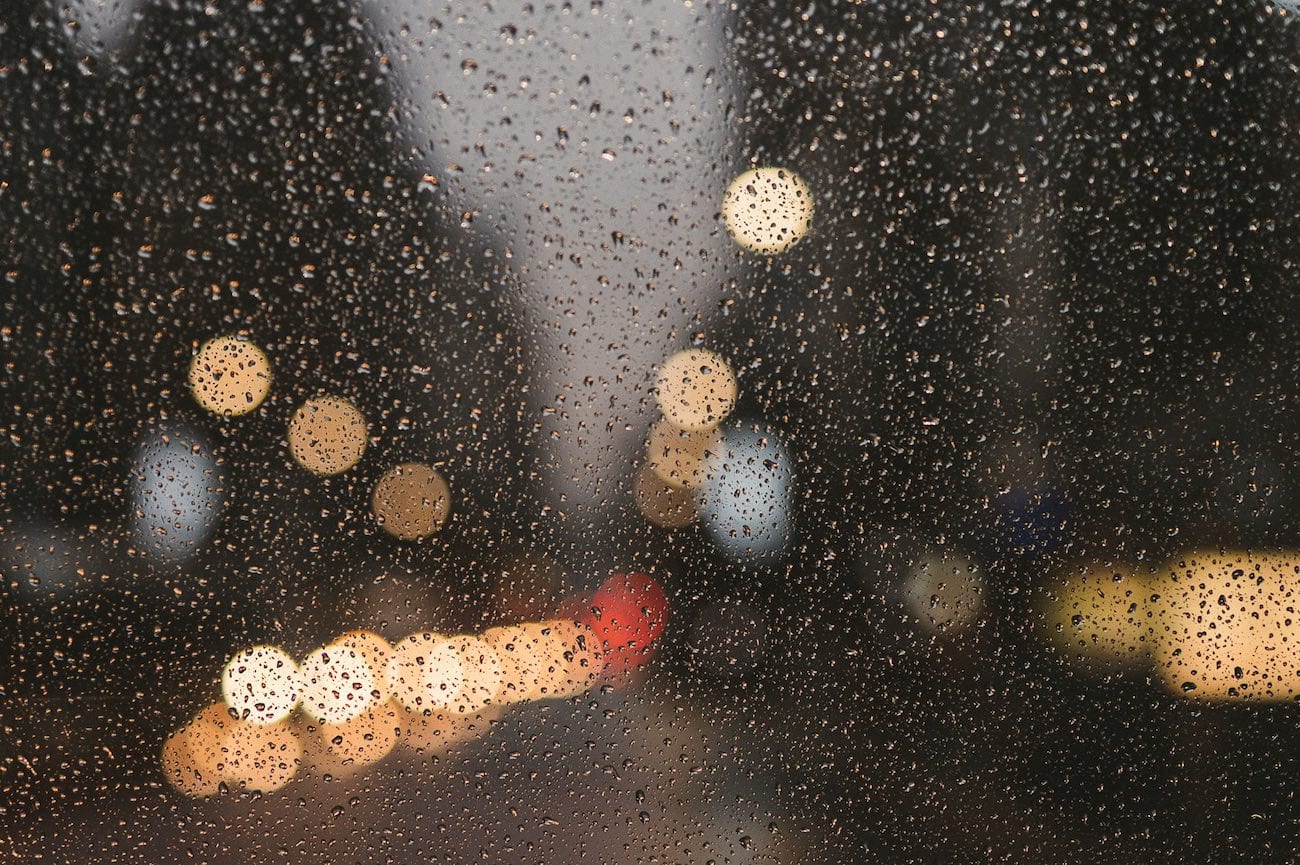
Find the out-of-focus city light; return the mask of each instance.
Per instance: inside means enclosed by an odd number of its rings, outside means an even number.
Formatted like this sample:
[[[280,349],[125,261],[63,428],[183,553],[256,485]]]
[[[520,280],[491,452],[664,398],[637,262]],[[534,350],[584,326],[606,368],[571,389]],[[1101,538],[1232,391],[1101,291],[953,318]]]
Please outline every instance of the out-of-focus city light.
[[[283,720],[273,724],[256,724],[236,720],[226,738],[224,758],[221,769],[225,781],[240,788],[255,792],[272,792],[281,788],[291,780],[301,766],[302,746],[292,727]]]
[[[566,655],[567,646],[565,642],[566,630],[561,623],[548,620],[540,623],[536,631],[536,654],[538,661],[538,678],[534,694],[534,699],[547,699],[565,695],[568,690],[569,661]]]
[[[217,794],[224,779],[221,771],[226,739],[235,722],[224,703],[218,702],[207,707],[185,726],[167,739],[163,746],[162,763],[164,776],[179,792],[194,798]]]
[[[502,688],[502,665],[496,649],[486,641],[476,636],[462,635],[451,639],[459,658],[462,674],[462,688],[450,706],[453,711],[461,714],[472,713],[497,700]]]
[[[406,637],[396,643],[388,665],[387,676],[390,691],[402,706],[410,712],[419,713],[445,709],[457,700],[464,683],[460,657],[453,642],[442,636],[431,632],[419,632]]]
[[[232,656],[222,673],[222,687],[227,699],[209,706],[164,742],[160,755],[163,775],[176,790],[193,798],[215,795],[223,785],[267,793],[281,788],[305,765],[320,779],[344,775],[384,758],[397,743],[418,754],[439,753],[486,733],[510,703],[575,696],[596,685],[625,686],[651,656],[667,622],[667,600],[657,582],[643,574],[615,574],[589,598],[570,599],[553,618],[490,628],[480,636],[464,635],[448,638],[429,632],[414,633],[392,645],[377,633],[353,630],[308,655],[300,668],[283,650],[261,645]],[[303,712],[291,721],[289,717],[300,703]]]
[[[1170,692],[1193,699],[1282,701],[1300,697],[1300,616],[1295,615],[1300,596],[1300,556],[1290,553],[1219,552],[1210,550],[1191,553],[1168,562],[1152,583],[1153,629],[1153,660],[1156,671]]]
[[[657,581],[642,573],[613,574],[593,595],[590,613],[581,620],[594,633],[605,659],[605,667],[612,672],[625,671],[642,665],[650,659],[657,647],[657,641],[666,627],[669,613],[667,598]]]
[[[271,365],[266,355],[257,345],[233,336],[225,336],[208,340],[195,355],[188,370],[188,383],[194,399],[204,409],[217,415],[238,416],[253,411],[261,405],[269,392],[271,384]]]
[[[648,439],[646,455],[647,464],[662,481],[673,487],[693,488],[705,479],[709,460],[720,453],[723,435],[715,428],[691,432],[680,429],[665,418],[661,418],[652,427]]]
[[[146,0],[124,0],[118,3],[105,0],[73,0],[59,6],[59,13],[64,26],[57,28],[70,43],[73,51],[98,58],[108,55],[120,55],[136,44],[140,29],[135,23],[143,17]]]
[[[221,476],[208,444],[197,434],[185,428],[170,428],[153,432],[144,438],[136,450],[132,462],[132,496],[135,510],[133,523],[138,542],[147,554],[168,562],[176,562],[189,557],[209,538],[217,522],[222,506]]]
[[[227,737],[237,722],[226,703],[219,700],[205,707],[184,731],[192,763],[196,770],[210,780],[215,793],[215,786],[224,779],[221,772]]]
[[[728,232],[737,244],[750,251],[771,255],[782,253],[808,233],[813,215],[813,199],[807,186],[797,175],[787,169],[775,167],[762,167],[746,171],[735,178],[724,193],[722,205],[722,216]]]
[[[220,782],[215,779],[209,779],[194,770],[193,764],[185,729],[174,733],[164,741],[161,754],[161,762],[164,778],[179,792],[193,798],[211,795],[217,791]]]
[[[496,651],[500,661],[502,674],[499,698],[504,703],[523,702],[541,697],[540,683],[543,664],[538,643],[542,626],[537,623],[522,623],[486,629],[481,638]]]
[[[922,630],[928,633],[941,633],[963,629],[974,621],[982,610],[985,592],[985,580],[979,568],[964,555],[935,552],[925,556],[905,574],[900,588],[903,600],[909,614],[916,619]]]
[[[215,796],[222,784],[257,792],[270,792],[283,787],[294,775],[301,764],[302,746],[288,723],[256,724],[234,718],[225,704],[219,702],[209,706],[164,743],[162,758],[164,775],[177,790],[192,797]]]
[[[390,469],[383,474],[375,486],[372,499],[372,510],[375,518],[388,533],[401,540],[420,540],[440,530],[450,514],[451,502],[449,486],[439,473],[429,466],[419,463],[406,463]]]
[[[793,463],[786,448],[774,433],[749,425],[727,429],[720,454],[710,460],[706,478],[699,490],[697,505],[702,525],[721,552],[731,560],[764,563],[778,558],[785,550],[791,534],[793,483]]]
[[[1132,667],[1149,662],[1151,624],[1150,610],[1151,588],[1149,580],[1135,568],[1096,565],[1065,575],[1063,586],[1051,588],[1043,602],[1043,614],[1050,638],[1055,646],[1068,657],[1103,669]]]
[[[317,722],[325,724],[342,724],[362,714],[380,697],[383,689],[377,685],[375,674],[369,661],[360,651],[335,642],[313,652],[301,664],[302,698],[302,711]]]
[[[672,355],[661,367],[656,384],[656,396],[660,410],[669,423],[683,431],[696,432],[714,428],[728,417],[735,405],[738,393],[737,379],[727,361],[714,352],[703,349],[687,349]]]
[[[599,639],[588,624],[565,618],[556,618],[543,623],[547,630],[546,644],[548,648],[544,653],[541,674],[545,683],[545,695],[551,697],[570,697],[583,692],[599,681],[605,666],[604,656],[600,648]]]
[[[353,630],[343,634],[334,641],[334,645],[343,646],[356,652],[365,659],[371,670],[376,689],[382,694],[376,701],[381,702],[389,696],[387,677],[388,664],[393,650],[392,645],[382,636],[372,631],[364,630]]]
[[[639,511],[651,523],[662,528],[681,528],[691,523],[697,518],[693,492],[683,487],[675,487],[662,480],[650,466],[643,466],[637,473],[634,483],[634,497]]]
[[[367,445],[368,431],[364,414],[350,401],[338,396],[322,395],[309,400],[297,409],[289,424],[287,437],[291,453],[295,461],[308,471],[324,476],[339,474],[353,468],[361,458]]]
[[[340,724],[308,722],[301,725],[299,736],[303,744],[304,762],[318,775],[341,776],[381,760],[391,752],[398,738],[402,723],[400,706],[394,701],[388,700],[370,707],[355,717]]]
[[[222,692],[225,702],[238,717],[253,724],[269,725],[281,721],[290,715],[298,704],[302,694],[302,675],[299,667],[293,658],[277,647],[261,645],[237,653],[227,663],[222,674]]]

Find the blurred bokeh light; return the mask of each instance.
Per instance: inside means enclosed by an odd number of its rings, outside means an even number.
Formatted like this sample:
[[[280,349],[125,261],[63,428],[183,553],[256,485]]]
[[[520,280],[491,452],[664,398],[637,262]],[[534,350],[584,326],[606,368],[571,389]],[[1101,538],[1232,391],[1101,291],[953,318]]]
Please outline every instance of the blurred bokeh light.
[[[737,379],[728,362],[715,352],[704,349],[685,349],[669,357],[659,370],[655,389],[658,405],[664,417],[673,427],[689,433],[705,431],[717,426],[728,417],[736,403],[738,391]]]
[[[268,725],[276,723],[288,717],[298,705],[303,693],[303,676],[298,664],[287,652],[275,646],[259,645],[240,652],[231,657],[222,672],[221,679],[222,694],[226,705],[233,711],[236,717],[254,724]]]
[[[802,238],[809,230],[813,214],[813,201],[809,189],[800,177],[785,168],[761,167],[743,172],[730,183],[723,197],[722,213],[726,228],[736,243],[751,251],[769,255],[782,253]]]
[[[200,546],[210,538],[219,519],[224,499],[221,472],[207,442],[192,430],[182,427],[166,427],[147,434],[137,447],[132,460],[132,491],[135,535],[144,552],[164,563],[178,562],[194,555]]]
[[[1044,624],[1053,643],[1066,657],[1102,671],[1143,667],[1150,662],[1152,611],[1161,600],[1153,597],[1153,588],[1149,576],[1134,565],[1114,566],[1097,564],[1065,571],[1060,584],[1050,584],[1042,603]]]
[[[709,460],[705,481],[700,487],[697,506],[702,523],[719,550],[730,559],[765,563],[777,560],[787,549],[793,530],[794,468],[790,454],[776,433],[759,424],[743,423],[726,429],[719,453]]]
[[[195,401],[206,410],[216,415],[237,416],[256,410],[266,398],[271,386],[271,365],[266,355],[256,344],[231,336],[213,338],[203,344],[192,359],[188,374],[188,382]]]
[[[336,475],[347,471],[357,464],[367,447],[368,431],[365,417],[351,401],[337,396],[323,395],[307,401],[295,411],[288,428],[288,445],[295,461],[310,472],[320,475]]]
[[[419,540],[433,534],[441,529],[451,512],[451,493],[448,484],[435,469],[420,463],[404,463],[385,472],[376,484],[372,496],[372,510],[376,520],[388,533],[401,540]]]
[[[1295,612],[1300,584],[1300,558],[1295,553],[1200,550],[1173,559],[1160,570],[1153,584],[1153,650],[1155,670],[1170,692],[1197,700],[1294,700],[1300,693],[1300,621]]]

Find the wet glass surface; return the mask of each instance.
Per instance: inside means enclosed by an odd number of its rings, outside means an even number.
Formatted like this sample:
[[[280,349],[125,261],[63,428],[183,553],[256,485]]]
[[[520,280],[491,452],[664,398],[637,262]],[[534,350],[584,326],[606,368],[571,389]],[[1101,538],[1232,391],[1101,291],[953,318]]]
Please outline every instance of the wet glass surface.
[[[81,0],[0,5],[0,358],[0,860],[60,862],[951,863],[1290,861],[1295,854],[1300,628],[1296,282],[1300,30],[1290,3],[611,2],[466,4]]]

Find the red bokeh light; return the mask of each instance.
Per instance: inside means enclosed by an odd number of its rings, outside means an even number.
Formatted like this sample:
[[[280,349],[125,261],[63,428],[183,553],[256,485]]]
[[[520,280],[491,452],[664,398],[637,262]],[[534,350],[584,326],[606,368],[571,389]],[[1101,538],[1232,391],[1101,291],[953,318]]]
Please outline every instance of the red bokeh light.
[[[668,618],[668,603],[664,592],[655,580],[643,573],[617,573],[604,582],[592,597],[580,620],[589,626],[601,642],[606,658],[606,670],[612,673],[630,670],[647,663],[656,651],[658,638],[663,634]]]

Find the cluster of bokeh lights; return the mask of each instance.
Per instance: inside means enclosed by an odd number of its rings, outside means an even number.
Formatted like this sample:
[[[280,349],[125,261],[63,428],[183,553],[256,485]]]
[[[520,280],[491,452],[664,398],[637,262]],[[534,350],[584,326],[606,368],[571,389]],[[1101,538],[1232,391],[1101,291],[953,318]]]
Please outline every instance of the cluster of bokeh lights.
[[[673,354],[662,366],[654,389],[661,415],[651,427],[647,440],[644,464],[635,479],[634,494],[639,509],[647,520],[663,528],[681,528],[699,519],[707,535],[724,556],[735,561],[769,563],[783,552],[790,538],[793,506],[793,461],[778,435],[761,422],[727,422],[737,403],[740,386],[728,360],[709,350],[694,347]]]
[[[1131,670],[1152,673],[1171,694],[1203,701],[1289,701],[1300,697],[1300,617],[1295,613],[1300,599],[1300,556],[1287,552],[1197,550],[1173,558],[1154,571],[1124,565],[1086,567],[1068,576],[1061,590],[1045,597],[1045,618],[1051,639],[1071,660],[1099,672]]]
[[[277,646],[259,645],[238,652],[227,661],[220,678],[222,696],[167,739],[161,752],[163,771],[171,785],[188,796],[205,797],[232,789],[266,793],[282,788],[305,766],[321,777],[340,777],[383,759],[398,745],[416,753],[439,752],[486,733],[495,719],[510,706],[533,701],[574,697],[595,685],[619,687],[652,658],[668,621],[668,601],[659,583],[646,574],[612,575],[592,595],[569,599],[550,619],[489,628],[481,634],[445,635],[429,631],[414,632],[392,643],[373,631],[349,631],[299,661]]]
[[[188,381],[193,398],[204,410],[226,417],[235,417],[255,411],[271,392],[272,364],[263,349],[237,336],[222,336],[208,340],[198,349],[189,366]],[[294,412],[287,426],[286,440],[292,459],[301,467],[320,477],[338,475],[353,469],[363,457],[371,438],[366,418],[351,399],[323,392],[303,402]],[[407,462],[390,468],[376,481],[371,501],[373,517],[388,533],[401,540],[416,541],[431,536],[442,528],[451,514],[451,492],[448,483],[436,469],[423,463]],[[196,531],[179,525],[171,527],[176,538],[167,547],[189,546]],[[208,502],[206,508],[189,507],[193,524],[209,523],[217,503]],[[178,495],[169,488],[149,499],[174,500]]]

